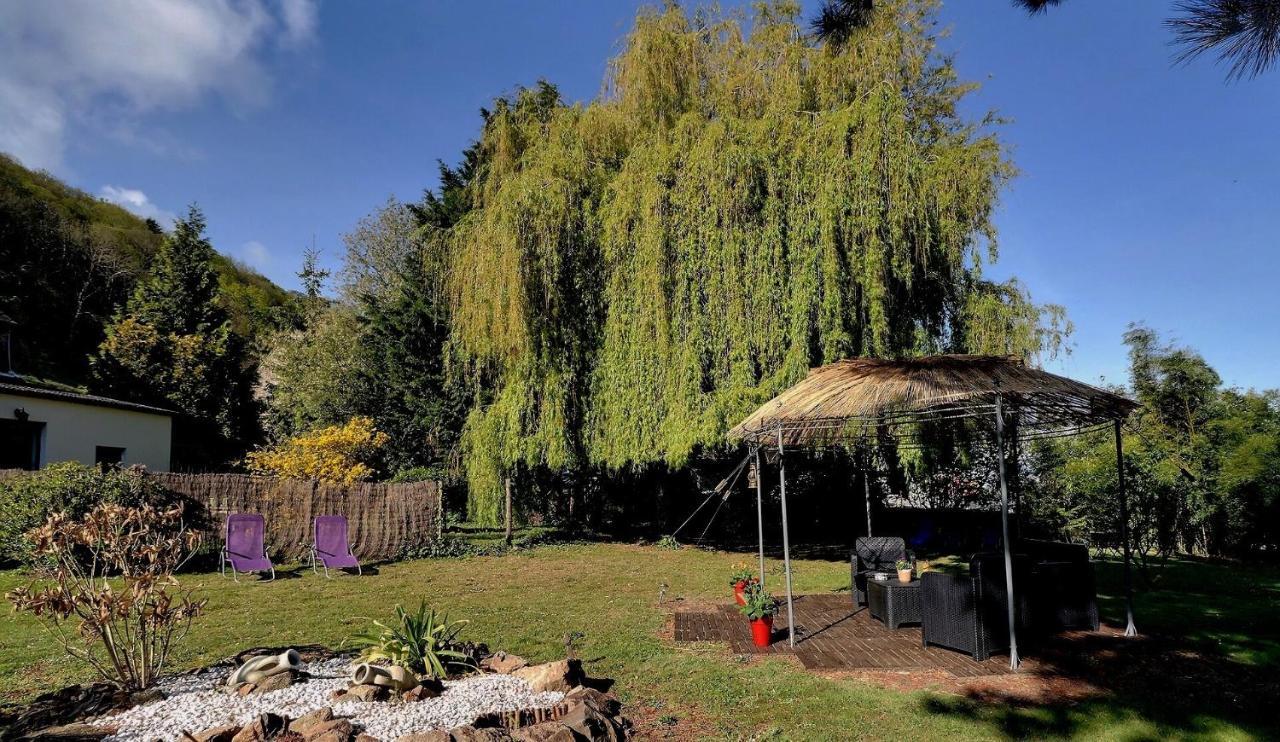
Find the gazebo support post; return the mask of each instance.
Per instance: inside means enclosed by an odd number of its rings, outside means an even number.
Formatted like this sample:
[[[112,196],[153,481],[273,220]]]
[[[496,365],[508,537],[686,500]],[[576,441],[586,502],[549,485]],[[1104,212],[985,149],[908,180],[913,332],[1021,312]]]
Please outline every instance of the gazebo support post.
[[[759,584],[763,591],[765,587],[765,564],[763,534],[762,478],[762,473],[760,465],[759,446],[757,445],[754,451],[754,463],[756,484],[759,557]]]
[[[1120,523],[1120,531],[1124,563],[1123,572],[1127,624],[1125,631],[1125,636],[1136,636],[1137,633],[1134,618],[1132,595],[1131,564],[1131,552],[1128,531],[1128,515],[1123,462],[1122,421],[1117,419],[1114,424],[1117,464]]]
[[[789,643],[791,647],[795,647],[795,630],[792,585],[792,575],[789,548],[789,530],[787,514],[787,507],[785,469],[782,428],[780,424],[777,431],[778,443],[781,510],[785,575],[788,618]]]
[[[1011,459],[1013,469],[1012,476],[1014,488],[1014,531],[1020,541],[1023,536],[1023,486],[1020,469],[1019,431],[1020,421],[1015,412],[1013,422],[1013,431],[1010,437]]]
[[[1003,536],[1008,625],[1010,645],[1010,668],[1016,670],[1020,663],[1017,646],[1016,625],[1016,603],[1015,599],[1009,523],[1009,503],[1005,468],[1004,419],[1002,404],[1002,395],[996,394],[995,399],[997,458],[1002,510],[1002,530]]]
[[[869,481],[869,470],[870,456],[864,449],[862,474],[864,486],[864,497],[866,509],[867,531],[867,537],[873,537],[872,528],[871,495]]]

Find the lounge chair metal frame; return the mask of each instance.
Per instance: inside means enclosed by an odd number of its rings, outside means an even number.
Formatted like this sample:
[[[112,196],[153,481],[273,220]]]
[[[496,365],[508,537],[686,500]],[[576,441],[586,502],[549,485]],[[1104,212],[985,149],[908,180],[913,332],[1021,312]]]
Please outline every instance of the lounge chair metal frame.
[[[317,516],[312,522],[312,541],[309,547],[310,566],[313,572],[318,574],[317,563],[323,568],[326,579],[332,579],[328,565],[322,555],[337,557],[349,556],[355,559],[354,555],[350,547],[348,524],[344,516]],[[317,531],[319,522],[323,518],[340,518],[343,524],[343,544],[347,553],[341,554],[320,550]],[[362,567],[359,561],[355,560],[356,576],[362,576]],[[335,570],[349,569],[349,567],[336,567]]]
[[[310,545],[309,552],[310,566],[314,573],[319,574],[320,570],[316,568],[318,561],[327,579],[332,579],[328,568],[321,559],[318,559],[318,551],[314,542]],[[362,569],[361,565],[357,563],[356,568],[357,572],[357,576],[362,576]]]
[[[231,571],[234,582],[239,583],[238,574],[228,548],[230,537],[229,529],[233,517],[246,514],[233,513],[228,516],[224,523],[224,544],[220,551],[219,571],[221,577],[225,578],[227,566],[230,566]],[[276,577],[274,566],[266,552],[265,543],[265,523],[264,525],[263,549],[261,557],[268,561],[270,577],[262,582],[274,581]],[[252,570],[244,574],[253,574]],[[245,558],[256,558],[246,555]]]

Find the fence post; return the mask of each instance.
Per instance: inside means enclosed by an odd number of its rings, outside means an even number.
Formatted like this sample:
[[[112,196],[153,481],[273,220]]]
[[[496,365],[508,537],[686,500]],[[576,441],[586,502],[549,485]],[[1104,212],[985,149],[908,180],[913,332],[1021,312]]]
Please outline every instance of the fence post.
[[[437,506],[436,531],[436,544],[441,543],[443,538],[443,530],[445,519],[445,499],[443,493],[442,481],[438,480],[435,483]]]

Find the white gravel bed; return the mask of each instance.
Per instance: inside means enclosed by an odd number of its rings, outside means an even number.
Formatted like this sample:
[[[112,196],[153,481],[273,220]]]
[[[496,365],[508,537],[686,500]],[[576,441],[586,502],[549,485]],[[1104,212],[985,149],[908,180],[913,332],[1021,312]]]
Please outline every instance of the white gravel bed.
[[[556,692],[535,693],[525,681],[508,675],[481,675],[447,682],[441,697],[413,702],[329,701],[330,692],[347,687],[349,660],[340,658],[304,665],[311,678],[280,690],[242,697],[225,692],[224,684],[230,671],[224,668],[191,675],[169,676],[158,683],[168,698],[94,720],[92,724],[118,726],[118,732],[107,740],[179,740],[183,731],[195,733],[217,726],[248,723],[262,713],[271,712],[293,719],[318,708],[331,705],[336,716],[347,717],[366,733],[383,740],[393,740],[401,735],[432,729],[447,729],[467,724],[485,713],[551,706],[562,701],[564,694]]]

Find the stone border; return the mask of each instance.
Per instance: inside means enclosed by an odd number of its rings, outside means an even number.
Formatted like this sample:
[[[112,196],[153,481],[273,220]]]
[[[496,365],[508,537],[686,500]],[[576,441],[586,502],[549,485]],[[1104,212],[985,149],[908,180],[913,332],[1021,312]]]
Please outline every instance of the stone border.
[[[631,722],[621,714],[622,704],[613,694],[601,689],[613,685],[611,680],[587,678],[578,659],[572,658],[533,666],[519,656],[499,652],[480,660],[481,672],[512,675],[525,681],[537,692],[555,691],[566,694],[562,702],[552,707],[486,714],[468,725],[448,730],[432,730],[403,736],[394,742],[472,742],[478,740],[514,740],[524,742],[571,742],[575,740],[626,740],[634,733]],[[86,720],[159,699],[155,693],[126,695],[110,684],[96,683],[47,692],[15,714],[0,717],[0,742],[20,739],[93,741],[102,739],[116,732],[115,727],[84,724]],[[267,712],[245,726],[229,725],[185,734],[186,742],[380,742],[347,719],[335,715],[331,707],[323,707],[293,720]],[[265,647],[247,650],[210,665],[183,674],[201,673],[211,668],[236,666],[252,656],[278,653],[288,648]],[[352,686],[330,698],[336,701],[350,694],[363,701],[390,700],[391,695],[383,686]],[[343,654],[313,644],[299,649],[306,662],[337,658]],[[396,697],[397,701],[417,701],[436,696],[433,683],[423,683],[411,697]],[[276,683],[306,682],[305,673],[285,673],[266,679]],[[245,685],[230,692],[261,692],[272,688]]]

